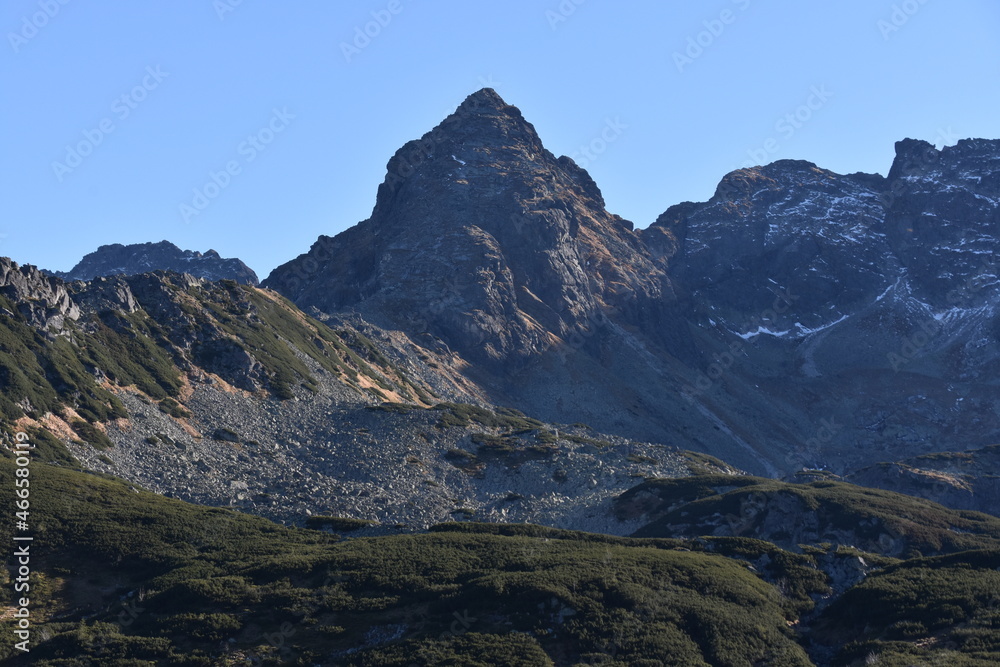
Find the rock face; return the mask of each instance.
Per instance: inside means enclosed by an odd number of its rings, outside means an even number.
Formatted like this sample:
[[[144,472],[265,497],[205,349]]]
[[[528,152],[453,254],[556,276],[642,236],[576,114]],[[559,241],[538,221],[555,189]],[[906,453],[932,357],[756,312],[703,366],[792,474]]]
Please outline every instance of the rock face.
[[[766,330],[776,335],[800,336],[829,324],[860,305],[872,302],[892,281],[899,268],[892,258],[884,230],[883,177],[864,174],[841,176],[804,161],[783,160],[769,165],[731,172],[721,182],[713,199],[703,204],[682,204],[669,208],[644,235],[650,236],[665,228],[678,239],[679,251],[668,265],[669,272],[682,287],[693,312],[735,323],[734,334],[755,335]]]
[[[890,243],[905,270],[914,294],[938,310],[979,305],[991,301],[998,285],[995,268],[998,230],[1000,226],[1000,141],[975,139],[959,141],[955,146],[939,151],[926,142],[909,140],[897,143],[897,157],[889,173],[889,191],[885,198],[888,205],[886,228]],[[974,288],[976,295],[948,293],[963,288]]]
[[[30,265],[21,266],[8,258],[0,257],[0,294],[8,298],[32,326],[45,331],[60,332],[63,328],[66,320],[77,320],[80,316],[80,309],[71,297],[62,281],[46,275],[35,267]]]
[[[925,142],[908,140],[897,143],[897,155],[887,178],[860,174],[840,176],[803,162],[784,161],[728,174],[710,202],[672,206],[643,236],[667,232],[677,239],[677,250],[665,263],[689,319],[702,332],[701,349],[723,350],[704,362],[693,395],[701,402],[718,403],[733,395],[749,402],[766,393],[766,403],[750,419],[772,422],[774,447],[793,465],[822,464],[839,472],[885,460],[895,460],[940,449],[943,443],[959,449],[990,444],[1000,437],[1000,394],[982,379],[997,372],[1000,356],[996,307],[999,300],[995,250],[1000,196],[1000,141],[966,140],[940,151]],[[809,426],[786,426],[799,419]]]
[[[586,172],[564,157],[558,159],[545,149],[531,125],[492,90],[485,89],[469,97],[453,114],[422,138],[404,145],[391,159],[371,218],[333,238],[321,237],[308,253],[276,269],[264,283],[286,295],[299,305],[331,312],[347,309],[379,314],[388,325],[417,333],[430,332],[474,360],[497,370],[530,358],[609,316],[630,322],[656,318],[672,297],[669,282],[632,230],[632,224],[606,212],[600,191]]]
[[[134,275],[159,270],[185,273],[211,281],[229,279],[245,284],[258,285],[257,275],[245,264],[237,258],[222,258],[214,249],[204,253],[181,249],[166,240],[162,242],[125,245],[120,244],[104,245],[86,256],[69,272],[51,272],[66,281],[79,280],[89,281],[96,277],[119,275]]]

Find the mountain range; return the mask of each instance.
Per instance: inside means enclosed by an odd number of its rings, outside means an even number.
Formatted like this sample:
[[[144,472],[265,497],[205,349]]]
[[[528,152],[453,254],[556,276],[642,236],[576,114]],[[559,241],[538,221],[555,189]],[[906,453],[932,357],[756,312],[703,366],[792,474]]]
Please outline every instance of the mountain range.
[[[334,237],[321,237],[307,253],[279,267],[263,282],[303,308],[336,315],[350,313],[413,340],[426,339],[462,360],[463,375],[494,403],[509,404],[554,421],[586,421],[603,430],[696,448],[757,472],[778,476],[811,465],[840,473],[896,457],[992,444],[997,438],[999,397],[988,377],[997,359],[996,280],[993,251],[1000,198],[1000,142],[970,139],[940,150],[922,141],[902,140],[888,175],[836,174],[802,161],[783,161],[727,174],[709,202],[674,205],[644,230],[606,211],[599,188],[572,160],[551,155],[519,112],[487,88],[471,96],[439,126],[399,150],[390,161],[371,218]]]
[[[552,155],[518,109],[487,88],[471,95],[442,123],[391,156],[370,217],[276,268],[263,282],[241,261],[161,243],[102,246],[64,274],[0,259],[0,420],[5,437],[28,433],[44,479],[69,489],[66,502],[42,490],[38,527],[57,548],[40,565],[51,594],[40,619],[52,639],[42,642],[45,664],[224,664],[280,664],[442,664],[689,664],[904,664],[916,658],[988,665],[1000,657],[995,631],[1000,520],[995,515],[999,392],[992,378],[1000,357],[995,248],[1000,201],[1000,140],[970,139],[940,150],[923,141],[900,140],[888,174],[836,174],[805,161],[784,160],[727,174],[709,201],[677,203],[644,229],[608,211],[596,182],[570,158]],[[138,623],[114,626],[115,595],[156,601]],[[124,564],[115,584],[96,573],[109,555]],[[284,614],[303,618],[292,634],[273,639]],[[934,581],[954,582],[952,603],[931,585]],[[896,615],[857,617],[857,604]],[[733,601],[758,611],[760,628]],[[677,606],[696,591],[705,605]],[[58,565],[71,552],[81,557],[74,567]]]

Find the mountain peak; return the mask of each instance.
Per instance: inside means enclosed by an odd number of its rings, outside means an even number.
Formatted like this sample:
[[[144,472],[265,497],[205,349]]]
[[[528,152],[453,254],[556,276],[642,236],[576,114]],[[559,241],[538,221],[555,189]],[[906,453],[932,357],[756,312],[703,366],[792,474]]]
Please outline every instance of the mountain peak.
[[[499,147],[515,144],[529,145],[532,152],[540,152],[543,148],[533,125],[527,121],[517,107],[509,104],[491,88],[483,88],[471,94],[447,117],[420,141],[426,143],[427,138],[436,143],[452,141],[457,149],[488,146]]]
[[[480,112],[484,110],[492,110],[501,111],[510,106],[502,98],[493,88],[485,87],[469,95],[458,108],[458,112],[467,111],[471,111]]]
[[[470,95],[452,114],[421,138],[407,143],[391,158],[370,219],[313,248],[308,255],[277,268],[264,283],[302,305],[330,313],[349,308],[401,330],[437,335],[459,353],[482,361],[492,369],[507,373],[506,361],[533,359],[576,332],[593,329],[591,321],[606,308],[620,310],[623,321],[630,317],[658,318],[663,308],[664,276],[639,243],[630,223],[606,211],[600,190],[584,169],[569,158],[557,158],[545,148],[532,125],[492,89],[485,88]]]

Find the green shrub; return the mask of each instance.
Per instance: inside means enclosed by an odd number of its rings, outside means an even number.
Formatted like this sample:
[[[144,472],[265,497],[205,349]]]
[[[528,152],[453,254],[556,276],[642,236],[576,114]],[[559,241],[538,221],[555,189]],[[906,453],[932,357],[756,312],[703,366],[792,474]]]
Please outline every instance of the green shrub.
[[[74,420],[70,425],[74,432],[85,442],[98,449],[107,449],[113,447],[113,442],[108,438],[106,434],[90,423],[80,420]]]

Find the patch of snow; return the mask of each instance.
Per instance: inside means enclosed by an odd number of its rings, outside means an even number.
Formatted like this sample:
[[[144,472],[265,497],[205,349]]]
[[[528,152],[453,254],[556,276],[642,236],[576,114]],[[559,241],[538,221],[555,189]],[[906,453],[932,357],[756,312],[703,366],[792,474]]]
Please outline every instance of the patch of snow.
[[[830,323],[813,328],[808,328],[798,322],[795,323],[795,327],[798,328],[801,335],[806,335],[816,333],[832,327],[847,319],[850,315],[844,314],[843,316]]]
[[[762,325],[759,325],[756,331],[744,333],[733,332],[738,336],[744,340],[748,340],[762,334],[777,337],[783,337],[792,333],[791,330],[783,331],[774,331]]]

